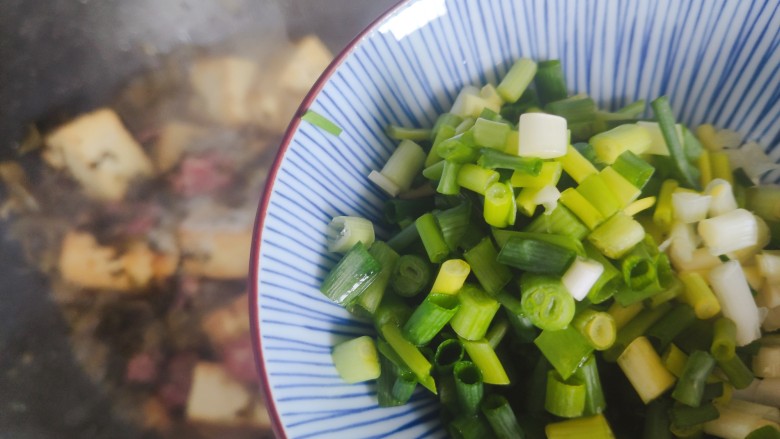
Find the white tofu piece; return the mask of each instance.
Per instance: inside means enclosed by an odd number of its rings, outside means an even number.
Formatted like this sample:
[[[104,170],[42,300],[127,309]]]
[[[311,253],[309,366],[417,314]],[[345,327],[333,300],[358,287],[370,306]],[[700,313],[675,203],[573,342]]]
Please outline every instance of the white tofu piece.
[[[188,274],[216,279],[241,279],[247,276],[254,220],[253,210],[247,209],[229,209],[206,202],[196,206],[180,224],[178,230],[178,238],[182,256],[182,270]]]
[[[190,422],[220,425],[267,427],[271,424],[267,413],[257,399],[239,382],[232,378],[220,364],[209,362],[199,362],[194,369],[192,383],[186,409],[186,417]]]
[[[248,334],[250,330],[250,325],[248,313],[248,297],[245,293],[225,306],[216,309],[212,311],[203,318],[201,325],[205,334],[206,334],[213,345],[220,345]]]
[[[217,58],[203,58],[193,63],[190,72],[190,82],[198,98],[197,103],[203,105],[206,114],[215,121],[227,125],[234,126],[248,123],[251,118],[247,98],[250,93],[257,78],[259,67],[255,62],[243,58],[232,56]]]
[[[180,161],[185,152],[199,139],[206,135],[206,130],[193,124],[179,121],[172,121],[163,126],[161,133],[152,150],[152,158],[155,166],[159,173],[163,173],[167,172],[176,166]]]
[[[117,201],[123,198],[133,180],[150,176],[152,172],[152,164],[137,141],[128,132],[115,112],[106,108],[82,115],[70,122],[56,129],[46,137],[47,148],[42,156],[54,168],[67,170],[82,186],[89,195],[99,199]]]

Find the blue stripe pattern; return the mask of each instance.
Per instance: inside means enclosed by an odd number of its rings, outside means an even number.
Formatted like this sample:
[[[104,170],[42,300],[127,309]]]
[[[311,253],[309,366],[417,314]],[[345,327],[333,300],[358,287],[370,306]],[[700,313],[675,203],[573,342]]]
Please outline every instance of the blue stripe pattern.
[[[383,409],[376,407],[376,389],[372,383],[349,385],[341,381],[331,363],[330,348],[341,340],[374,332],[370,323],[357,319],[319,294],[318,286],[338,258],[326,252],[325,235],[328,222],[336,215],[359,215],[378,222],[386,196],[365,178],[371,170],[380,168],[396,144],[384,134],[388,124],[428,127],[450,106],[462,85],[494,83],[506,72],[515,58],[561,59],[570,91],[589,93],[603,107],[614,109],[633,101],[667,94],[680,120],[693,126],[706,122],[734,130],[764,146],[776,162],[780,155],[780,52],[780,3],[774,0],[588,0],[416,0],[403,5],[358,41],[310,106],[345,130],[338,138],[302,122],[291,139],[272,190],[261,238],[258,288],[261,344],[273,404],[280,416],[284,432],[290,438],[365,437],[390,438],[445,437],[434,398],[419,388],[408,406]]]

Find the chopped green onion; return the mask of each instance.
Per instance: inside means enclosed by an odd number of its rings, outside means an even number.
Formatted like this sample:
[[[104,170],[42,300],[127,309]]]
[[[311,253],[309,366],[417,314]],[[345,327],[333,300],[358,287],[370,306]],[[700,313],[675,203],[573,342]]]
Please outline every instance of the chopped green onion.
[[[599,226],[588,236],[588,240],[606,256],[615,259],[619,258],[644,239],[644,228],[632,218],[618,212]]]
[[[764,186],[756,186],[748,188],[746,192],[746,208],[760,217],[767,221],[780,221],[780,192],[780,187],[771,185]]]
[[[604,272],[604,266],[600,263],[592,259],[577,257],[563,275],[561,280],[566,288],[575,300],[580,301],[585,298]]]
[[[660,358],[646,337],[636,337],[625,349],[616,361],[642,400],[646,404],[655,399],[674,385],[676,379],[664,366]]]
[[[532,273],[562,275],[571,264],[577,255],[576,251],[546,240],[528,237],[513,236],[502,247],[498,255],[498,262]]]
[[[669,411],[669,415],[672,425],[678,428],[686,428],[695,426],[718,418],[719,416],[718,410],[711,404],[706,404],[699,406],[690,406],[682,404],[677,404]]]
[[[598,171],[593,164],[589,161],[578,151],[570,145],[568,145],[566,154],[560,160],[564,171],[568,174],[578,183],[580,183],[588,177],[598,173]]]
[[[584,242],[584,248],[588,258],[597,262],[603,267],[603,272],[589,291],[587,295],[589,301],[594,304],[598,304],[603,302],[612,297],[622,284],[620,272],[601,252],[588,242]]]
[[[510,381],[501,362],[497,356],[493,348],[486,339],[476,340],[468,340],[462,339],[461,343],[468,354],[470,359],[480,369],[484,383],[495,385],[509,385]]]
[[[528,86],[534,78],[537,71],[537,65],[533,60],[526,58],[519,58],[512,66],[496,88],[497,91],[504,101],[510,103],[514,103],[518,101],[526,90]]]
[[[389,282],[395,266],[400,256],[387,244],[381,241],[376,241],[371,246],[368,251],[370,255],[374,257],[381,267],[380,271],[376,278],[358,297],[357,301],[360,306],[371,314],[374,314],[382,299]]]
[[[587,358],[593,351],[592,347],[577,329],[569,326],[564,329],[558,330],[543,330],[539,336],[534,340],[534,344],[538,347],[544,356],[560,375],[563,379],[567,379],[574,374],[577,369]]]
[[[542,163],[540,171],[537,176],[524,172],[515,171],[512,175],[510,182],[513,187],[534,188],[540,188],[552,185],[556,185],[560,179],[562,171],[562,164],[558,161],[544,161]]]
[[[664,303],[655,308],[645,309],[639,313],[619,330],[617,336],[616,340],[612,347],[604,352],[604,359],[608,361],[615,361],[621,353],[625,350],[627,346],[640,336],[657,321],[661,319],[672,307],[669,303]]]
[[[567,98],[568,93],[562,67],[559,60],[549,60],[538,63],[536,76],[534,77],[534,81],[537,93],[542,104],[545,104]]]
[[[338,344],[333,348],[332,353],[333,363],[340,377],[349,384],[377,379],[380,374],[380,366],[376,348],[374,341],[370,336],[363,336],[345,341]]]
[[[626,306],[624,306],[615,301],[610,307],[607,312],[612,316],[615,322],[618,331],[622,328],[643,310],[643,304],[639,302]]]
[[[454,439],[478,439],[492,436],[492,431],[490,425],[484,419],[482,416],[476,415],[474,416],[458,416],[448,424],[447,432]]]
[[[461,337],[467,340],[478,340],[484,337],[488,328],[501,304],[485,293],[482,289],[470,284],[465,284],[461,289],[457,296],[460,302],[460,307],[451,320],[450,325],[455,332]]]
[[[443,237],[442,232],[433,214],[427,213],[418,218],[415,222],[415,225],[427,254],[430,261],[434,263],[439,263],[444,261],[450,253],[449,247]]]
[[[503,150],[508,135],[512,127],[504,122],[489,120],[481,117],[476,120],[474,125],[471,129],[473,134],[473,138],[476,145],[484,147],[494,150]]]
[[[673,217],[677,220],[685,224],[690,224],[698,222],[705,219],[710,208],[712,196],[685,191],[679,189],[672,194]]]
[[[324,116],[314,111],[309,109],[304,114],[301,119],[335,136],[339,136],[343,129],[328,119]]]
[[[480,89],[471,85],[467,85],[461,89],[452,106],[450,112],[462,117],[478,117],[486,107],[496,112],[500,111],[500,105],[482,97],[480,93]]]
[[[439,193],[446,195],[455,195],[460,193],[460,186],[458,183],[458,178],[462,165],[462,164],[446,160],[445,160],[438,163],[443,163],[442,168],[442,172],[436,190]]]
[[[624,209],[636,200],[641,194],[641,190],[635,186],[611,167],[605,167],[598,175],[610,190],[617,200],[621,209]]]
[[[617,330],[614,318],[608,313],[588,308],[575,315],[571,325],[578,330],[592,347],[597,350],[604,350],[612,346],[616,340]]]
[[[436,152],[443,159],[458,163],[471,163],[477,160],[479,156],[479,151],[474,142],[472,133],[468,131],[464,133],[456,135],[448,139],[444,140],[436,146]]]
[[[432,129],[416,128],[408,128],[395,125],[390,125],[387,130],[387,133],[390,138],[397,140],[411,140],[416,142],[430,140],[432,133]]]
[[[432,392],[436,394],[436,385],[430,373],[432,367],[430,363],[415,345],[406,340],[403,336],[400,329],[395,323],[390,322],[380,326],[379,331],[382,336],[409,369],[413,372],[420,383]]]
[[[557,416],[567,418],[573,418],[581,416],[585,410],[586,390],[585,385],[576,378],[573,377],[564,381],[561,377],[555,370],[548,371],[545,401],[545,409],[550,413]]]
[[[372,181],[391,196],[394,197],[400,193],[408,190],[417,174],[422,170],[426,158],[426,154],[420,146],[411,140],[403,140],[398,146],[386,163],[380,172],[372,171],[368,177]]]
[[[478,163],[481,167],[492,169],[510,169],[516,172],[531,176],[537,176],[541,173],[543,162],[541,159],[532,157],[520,157],[512,155],[493,149],[487,148],[483,148]]]
[[[704,320],[709,319],[720,313],[721,309],[720,304],[712,291],[704,279],[699,273],[693,272],[686,272],[679,275],[680,281],[683,283],[684,287],[681,297],[683,301],[693,307],[697,318]]]
[[[671,439],[674,437],[670,429],[670,422],[668,414],[669,402],[665,399],[656,399],[648,404],[645,419],[643,434],[643,439]]]
[[[560,202],[579,218],[588,228],[592,230],[599,226],[605,219],[604,215],[589,201],[578,191],[573,188],[568,188],[561,193]]]
[[[512,188],[508,183],[495,182],[490,185],[485,192],[485,196],[483,210],[483,216],[486,223],[494,227],[502,228],[514,224],[516,211],[515,199]]]
[[[368,248],[375,240],[373,223],[366,219],[358,217],[344,216],[337,216],[332,219],[328,226],[327,238],[328,242],[328,248],[329,252],[345,253],[354,246],[357,242],[361,242]]]
[[[463,253],[464,258],[469,264],[473,272],[483,289],[490,295],[495,295],[505,287],[512,278],[512,274],[509,268],[498,262],[498,254],[490,238],[486,237],[481,240],[478,244]]]
[[[441,266],[431,289],[431,293],[451,294],[455,294],[460,290],[464,283],[470,272],[470,268],[469,264],[462,260],[458,259],[452,259],[444,262]]]
[[[722,255],[749,247],[755,245],[758,240],[758,223],[756,217],[748,211],[743,209],[737,209],[716,217],[705,219],[699,222],[697,230],[705,245],[712,254],[717,255]]]
[[[485,339],[492,349],[496,349],[503,340],[509,331],[510,325],[509,321],[505,318],[501,318],[500,316],[491,326],[486,334]]]
[[[415,390],[417,384],[417,380],[414,375],[408,368],[400,366],[389,359],[380,352],[379,359],[381,373],[377,379],[377,399],[380,407],[392,407],[406,404]],[[386,342],[380,340],[381,344]]]
[[[481,371],[474,363],[466,361],[459,361],[454,367],[455,386],[457,393],[460,407],[463,414],[468,415],[474,415],[478,413],[479,407],[483,397],[484,391],[483,379]]]
[[[321,285],[320,290],[326,297],[343,306],[351,304],[378,276],[382,268],[377,260],[372,257],[363,243],[359,241],[352,247],[332,269],[328,274]]]
[[[457,182],[460,186],[473,191],[484,196],[489,186],[499,181],[500,176],[499,173],[491,169],[487,169],[477,165],[468,163],[463,165],[458,173]]]
[[[428,153],[424,165],[427,169],[443,159],[438,153],[438,146],[443,142],[457,135],[456,128],[462,121],[458,116],[451,115],[458,118],[457,124],[452,126],[448,125],[442,125],[435,135],[431,148]]]
[[[564,328],[570,323],[574,316],[575,306],[574,300],[558,278],[530,273],[522,274],[520,283],[521,291],[521,302],[524,313],[535,325],[543,329],[554,330],[559,330]]]
[[[594,148],[598,160],[603,163],[608,164],[613,164],[624,152],[629,151],[635,154],[642,154],[650,147],[652,140],[649,132],[642,126],[630,124],[626,124],[598,134],[594,136],[590,139],[590,143]]]
[[[680,378],[677,383],[674,390],[671,395],[677,401],[692,407],[698,407],[701,403],[706,381],[712,372],[716,363],[714,358],[707,352],[696,350],[689,355],[688,360]]]
[[[497,394],[489,394],[484,397],[480,406],[482,412],[492,429],[498,439],[525,439],[525,433],[519,424],[512,408],[506,398]]]
[[[444,170],[445,164],[445,160],[440,160],[422,170],[422,174],[426,179],[434,181],[439,181],[442,177]]]
[[[713,326],[713,337],[710,349],[710,352],[717,361],[727,361],[736,355],[736,324],[731,320],[725,317],[720,317],[715,322]]]
[[[463,238],[470,229],[471,221],[471,203],[467,201],[453,207],[436,213],[435,217],[443,238],[450,251],[456,251],[461,244]]]
[[[676,166],[676,170],[680,177],[688,187],[699,190],[700,188],[697,181],[692,172],[691,166],[688,162],[683,146],[677,133],[673,112],[667,98],[664,95],[651,102],[651,104],[670,155]]]
[[[752,368],[756,376],[763,378],[776,378],[780,377],[780,345],[776,345],[774,346],[763,346],[759,348],[758,353],[753,356]]]
[[[584,411],[583,415],[593,415],[601,413],[606,409],[606,400],[603,391],[596,360],[595,355],[590,355],[575,372],[574,377],[585,385],[586,393],[586,397]]]
[[[460,305],[458,300],[455,296],[447,294],[434,294],[428,295],[418,307],[414,311],[403,327],[403,333],[407,340],[418,346],[424,346],[434,338],[456,313]]]
[[[598,209],[601,214],[606,218],[611,216],[623,207],[621,203],[615,196],[612,190],[601,177],[601,174],[591,174],[582,181],[576,189],[582,196]]]
[[[548,103],[544,108],[546,112],[564,117],[569,125],[586,122],[592,122],[596,117],[597,108],[594,100],[586,95],[574,95],[574,96]]]
[[[745,439],[780,439],[780,427],[775,426],[771,425],[765,425],[754,430],[749,434],[747,435]]]
[[[559,116],[541,113],[525,113],[520,116],[518,125],[519,137],[518,155],[526,157],[535,157],[546,159],[561,157],[565,155],[567,147],[569,143],[566,119]]]
[[[651,165],[631,151],[626,151],[619,155],[611,167],[613,169],[638,189],[643,189],[654,173],[655,169]]]
[[[588,439],[614,439],[614,435],[607,421],[602,414],[578,418],[548,424],[545,428],[545,432],[547,439],[570,439],[581,438],[586,433]]]
[[[713,291],[721,304],[723,315],[736,323],[736,340],[738,346],[743,346],[761,337],[760,321],[758,309],[747,282],[742,268],[739,262],[731,260],[709,271],[708,279]]]
[[[397,252],[401,252],[409,247],[414,243],[420,240],[420,236],[415,222],[412,222],[402,228],[401,231],[388,240],[387,243],[391,248]]]
[[[547,214],[538,216],[525,229],[526,232],[535,233],[545,233],[568,236],[577,240],[582,240],[589,232],[588,228],[581,222],[577,218],[568,208],[559,203],[555,208]]]
[[[403,297],[412,297],[422,292],[429,284],[431,276],[431,268],[427,262],[422,258],[416,255],[403,255],[398,260],[393,271],[392,277],[390,281],[390,286],[395,293]]]
[[[673,216],[672,196],[678,185],[676,180],[667,179],[662,183],[653,217],[653,222],[664,230],[668,230],[672,224]]]
[[[683,304],[677,304],[669,312],[647,329],[645,335],[651,342],[658,351],[663,351],[675,337],[681,333],[694,322],[696,318],[693,310],[689,305]]]
[[[452,372],[453,366],[464,358],[465,351],[459,339],[455,338],[451,338],[441,342],[438,346],[434,356],[434,365],[439,373],[446,374]]]

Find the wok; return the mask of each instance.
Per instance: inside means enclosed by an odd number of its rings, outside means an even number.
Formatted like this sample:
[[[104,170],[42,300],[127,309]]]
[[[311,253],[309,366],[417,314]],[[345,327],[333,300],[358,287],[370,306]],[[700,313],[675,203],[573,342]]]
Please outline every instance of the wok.
[[[336,53],[373,19],[392,6],[395,0],[194,0],[51,0],[43,2],[18,0],[0,0],[0,159],[15,158],[27,125],[33,121],[44,128],[109,101],[121,85],[134,75],[156,67],[161,56],[183,45],[210,46],[249,32],[269,42],[315,33]],[[66,326],[49,295],[46,279],[24,263],[20,248],[13,241],[4,240],[0,246],[0,398],[0,438],[29,439],[67,438],[139,438],[140,433],[111,415],[110,401],[84,375],[72,357],[67,341]]]

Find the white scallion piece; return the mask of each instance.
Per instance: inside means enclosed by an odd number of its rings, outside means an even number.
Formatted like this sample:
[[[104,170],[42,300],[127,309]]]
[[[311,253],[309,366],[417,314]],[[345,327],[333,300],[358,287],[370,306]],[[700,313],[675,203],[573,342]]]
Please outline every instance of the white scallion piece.
[[[561,280],[564,285],[575,300],[579,301],[583,300],[604,271],[604,266],[595,260],[578,257],[570,266],[564,274]]]
[[[691,271],[695,271],[703,274],[707,272],[711,269],[721,264],[720,259],[705,248],[698,248],[693,253],[690,261],[681,261],[672,259],[672,264],[679,273]]]
[[[402,192],[409,189],[416,175],[422,170],[426,158],[426,154],[422,147],[416,143],[410,140],[403,140],[398,146],[381,170],[381,174],[396,185]]]
[[[738,209],[719,216],[700,221],[698,225],[698,232],[706,246],[713,255],[721,255],[732,252],[752,246],[756,244],[758,240],[758,226],[756,218],[751,212],[743,209]]]
[[[736,341],[739,346],[744,346],[761,337],[761,322],[757,306],[751,292],[741,266],[738,262],[732,260],[714,268],[708,273],[708,279],[713,291],[721,305],[723,315],[736,323]]]
[[[754,264],[749,266],[747,263],[740,260],[741,265],[742,264],[745,275],[749,285],[752,289],[757,291],[761,289],[765,283],[765,279],[761,274],[758,267]]]
[[[544,187],[539,190],[536,194],[534,198],[534,202],[538,205],[542,205],[545,210],[545,214],[551,213],[557,206],[558,201],[561,195],[560,191],[557,188],[553,183]]]
[[[780,282],[780,251],[775,250],[771,251],[764,250],[756,256],[756,260],[758,268],[762,276],[764,276],[768,282]]]
[[[382,190],[392,197],[396,196],[400,193],[400,189],[397,185],[382,174],[376,170],[372,170],[368,177],[368,179],[378,186]]]
[[[754,263],[755,256],[765,247],[771,242],[771,232],[765,221],[760,217],[754,215],[757,228],[757,239],[754,245],[731,252],[727,253],[728,259],[735,259],[740,261],[744,265],[749,265]]]
[[[646,129],[650,135],[651,139],[651,143],[648,149],[643,152],[647,154],[669,156],[669,151],[659,126],[657,122],[640,121],[635,124]],[[680,124],[676,124],[675,126],[680,143],[683,144],[683,138],[682,127]]]
[[[743,439],[753,431],[761,427],[768,425],[776,426],[777,424],[758,415],[737,410],[727,405],[716,405],[718,411],[720,416],[714,420],[708,421],[703,424],[703,431],[710,435],[725,439]]]
[[[765,282],[762,287],[758,290],[758,294],[756,297],[756,301],[759,306],[765,307],[771,310],[772,309],[780,307],[780,283],[772,282]]]
[[[518,151],[520,156],[535,157],[546,159],[561,157],[566,154],[569,142],[569,138],[566,119],[559,116],[541,113],[525,113],[520,116],[518,129],[519,131],[519,144]]]
[[[780,307],[774,307],[776,308],[769,309],[762,322],[762,329],[766,332],[772,332],[780,329]]]
[[[709,210],[712,197],[707,195],[684,191],[686,192],[679,191],[672,194],[672,201],[675,219],[681,222],[688,224],[695,223],[705,219]]]
[[[332,353],[332,357],[335,368],[344,381],[351,384],[375,379],[379,377],[380,373],[380,368],[377,350],[373,339],[369,336],[363,336],[340,343],[334,347]]]
[[[774,422],[780,422],[780,408],[776,407],[773,407],[744,400],[735,398],[731,398],[725,405],[729,408],[745,413],[753,414]]]
[[[699,243],[699,239],[695,232],[693,225],[680,222],[676,222],[671,226],[670,236],[669,255],[673,263],[684,264],[690,262],[693,258],[693,253],[697,248]]]
[[[337,216],[332,219],[328,226],[327,236],[328,248],[330,252],[344,253],[351,249],[357,242],[361,242],[367,247],[371,245],[375,239],[374,227],[372,222],[366,219],[360,217],[342,216]]]
[[[461,89],[452,106],[450,112],[462,117],[478,117],[486,107],[496,112],[500,112],[500,105],[494,100],[485,98],[482,94],[480,89],[471,85],[467,85]]]
[[[752,368],[755,375],[764,378],[780,378],[780,346],[762,346],[759,349],[757,354],[753,356]]]
[[[738,207],[731,184],[727,181],[722,179],[713,179],[706,187],[704,193],[711,196],[712,198],[709,208],[708,217],[714,217],[727,213],[737,209]]]
[[[774,407],[780,407],[780,378],[766,378],[762,379],[755,379],[746,389],[734,390],[733,397],[736,398]]]

